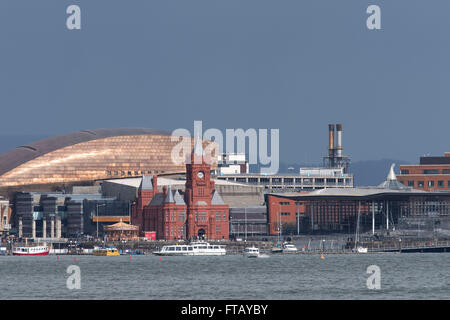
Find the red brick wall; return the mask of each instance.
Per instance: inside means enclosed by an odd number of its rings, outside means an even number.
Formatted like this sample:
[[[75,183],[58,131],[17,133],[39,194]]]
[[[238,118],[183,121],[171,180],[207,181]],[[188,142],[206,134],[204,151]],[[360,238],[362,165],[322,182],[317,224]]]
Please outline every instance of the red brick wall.
[[[267,209],[268,213],[269,233],[271,235],[279,235],[279,221],[281,217],[281,224],[287,223],[296,224],[297,222],[297,211],[299,212],[300,216],[304,215],[306,211],[306,202],[302,201],[298,201],[272,195],[267,196]],[[280,213],[288,213],[289,215],[280,215]],[[295,204],[297,203],[303,203],[301,204]]]
[[[408,170],[408,174],[403,174],[397,175],[397,179],[405,185],[408,186],[408,181],[413,181],[414,185],[412,188],[426,191],[445,190],[450,190],[450,174],[442,174],[444,169],[450,170],[450,165],[401,165],[400,168],[401,172],[407,170]],[[438,170],[439,174],[423,174],[423,170]],[[439,186],[439,181],[443,181],[443,187]],[[434,184],[433,186],[428,186],[431,180]],[[419,186],[419,182],[423,182],[423,187]]]

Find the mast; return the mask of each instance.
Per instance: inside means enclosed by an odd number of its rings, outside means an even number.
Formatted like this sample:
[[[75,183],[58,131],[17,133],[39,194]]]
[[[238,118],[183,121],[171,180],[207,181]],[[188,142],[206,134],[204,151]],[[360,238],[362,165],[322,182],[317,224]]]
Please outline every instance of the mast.
[[[246,207],[244,207],[245,217],[245,241],[247,241],[247,218]]]
[[[357,222],[355,238],[355,250],[357,249],[357,245],[359,241],[359,232],[360,216],[360,201],[358,201],[358,209]]]
[[[281,231],[282,233],[281,226],[281,206],[279,203],[279,241],[281,244]]]

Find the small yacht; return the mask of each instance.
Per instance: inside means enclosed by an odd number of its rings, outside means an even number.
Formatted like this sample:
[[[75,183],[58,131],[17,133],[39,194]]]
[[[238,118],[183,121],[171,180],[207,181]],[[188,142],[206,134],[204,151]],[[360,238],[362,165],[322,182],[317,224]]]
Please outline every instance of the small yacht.
[[[253,247],[248,247],[244,249],[244,251],[243,255],[249,258],[256,258],[260,255],[259,250],[259,248],[252,246]]]
[[[183,245],[175,244],[177,245],[171,245],[163,246],[160,251],[153,252],[154,254],[162,256],[214,256],[225,255],[226,251],[225,246],[219,245],[211,245],[210,243],[202,241],[196,241],[198,242],[193,242],[189,244]]]
[[[272,247],[271,252],[274,253],[282,253],[283,251],[283,247],[281,243],[277,243]]]
[[[284,245],[283,243],[283,248],[282,252],[285,253],[297,253],[298,251],[298,250],[295,245],[289,243],[285,243]]]

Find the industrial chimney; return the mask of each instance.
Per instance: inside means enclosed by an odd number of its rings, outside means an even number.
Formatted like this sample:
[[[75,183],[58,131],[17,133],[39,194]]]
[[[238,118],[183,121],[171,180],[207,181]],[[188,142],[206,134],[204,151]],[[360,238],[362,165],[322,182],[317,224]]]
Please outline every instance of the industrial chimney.
[[[334,124],[329,124],[329,139],[328,156],[331,163],[330,163],[332,167],[334,164],[334,126],[335,128]]]
[[[338,157],[342,157],[342,149],[343,151],[342,143],[342,124],[336,124],[336,129],[337,143],[335,149],[335,156]]]

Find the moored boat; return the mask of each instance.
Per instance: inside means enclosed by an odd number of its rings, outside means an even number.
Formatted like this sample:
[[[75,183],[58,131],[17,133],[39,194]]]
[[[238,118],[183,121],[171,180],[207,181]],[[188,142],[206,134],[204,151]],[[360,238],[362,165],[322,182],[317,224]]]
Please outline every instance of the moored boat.
[[[281,244],[282,243],[279,243],[275,244],[273,248],[271,250],[272,253],[281,253],[283,252],[283,248]]]
[[[178,245],[180,244],[163,246],[160,251],[153,252],[153,254],[164,256],[212,256],[225,255],[226,251],[225,246],[219,245],[213,245],[207,242],[200,241],[188,244]]]
[[[358,246],[355,251],[358,253],[368,253],[368,248],[366,247]]]
[[[106,248],[102,248],[96,249],[93,251],[93,255],[100,256],[119,256],[119,252],[117,248],[115,247],[110,247]]]
[[[11,250],[13,255],[24,256],[41,256],[48,255],[50,250],[47,246],[17,246],[19,247],[15,247]]]
[[[295,245],[289,243],[285,243],[284,245],[283,243],[283,248],[282,252],[285,253],[297,253],[298,251],[298,250]]]

